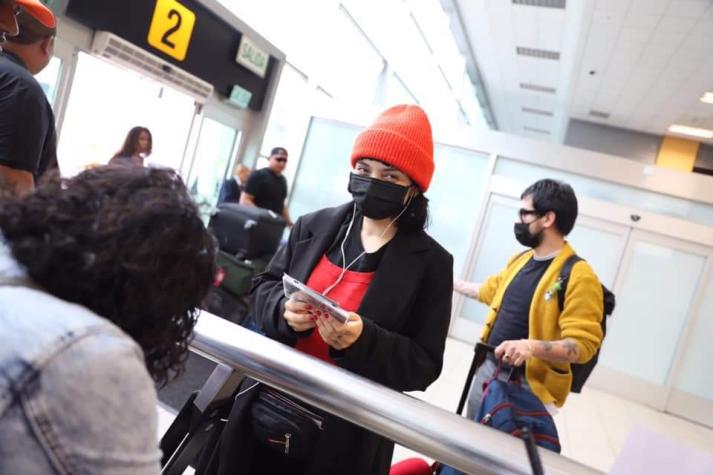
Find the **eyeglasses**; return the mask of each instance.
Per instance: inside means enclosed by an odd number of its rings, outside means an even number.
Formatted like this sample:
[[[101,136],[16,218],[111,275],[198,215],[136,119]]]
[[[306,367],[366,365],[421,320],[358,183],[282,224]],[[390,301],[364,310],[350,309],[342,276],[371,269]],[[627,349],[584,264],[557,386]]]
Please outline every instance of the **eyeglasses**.
[[[544,213],[542,213],[536,210],[532,209],[525,209],[523,208],[519,210],[519,218],[521,222],[525,222],[525,218],[528,216],[533,216],[540,217],[544,215]]]
[[[287,158],[283,158],[282,157],[278,158],[275,158],[274,160],[280,163],[285,163],[287,162]]]

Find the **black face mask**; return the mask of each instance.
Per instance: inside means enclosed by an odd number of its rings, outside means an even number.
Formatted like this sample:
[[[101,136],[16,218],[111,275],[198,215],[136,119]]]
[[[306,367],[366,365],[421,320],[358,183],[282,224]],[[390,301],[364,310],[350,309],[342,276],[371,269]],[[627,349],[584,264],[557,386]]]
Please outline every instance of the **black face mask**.
[[[404,202],[409,189],[407,186],[402,186],[372,178],[360,176],[353,173],[350,176],[348,190],[352,195],[357,207],[362,211],[363,215],[369,218],[378,220],[396,216],[402,211],[405,205]]]
[[[543,237],[543,229],[534,234],[530,232],[529,228],[529,224],[519,222],[514,224],[514,230],[515,236],[518,242],[524,246],[532,248],[536,248],[542,243]]]

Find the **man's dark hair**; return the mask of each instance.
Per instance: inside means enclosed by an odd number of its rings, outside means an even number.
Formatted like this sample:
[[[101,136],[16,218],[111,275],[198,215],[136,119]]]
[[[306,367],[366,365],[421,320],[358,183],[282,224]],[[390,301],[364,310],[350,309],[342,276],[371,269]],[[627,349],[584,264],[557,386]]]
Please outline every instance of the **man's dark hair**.
[[[287,150],[283,147],[275,147],[271,150],[270,155],[271,156],[273,156],[279,153],[284,153],[285,155],[289,155],[288,154]]]
[[[47,175],[34,192],[21,198],[9,197],[0,200],[0,229],[15,259],[26,268],[30,278],[47,292],[63,300],[82,305],[115,324],[131,336],[144,351],[148,370],[157,382],[163,383],[182,369],[200,303],[210,288],[215,272],[215,245],[181,179],[171,170],[146,168],[101,166],[84,172],[72,178],[60,179],[56,171]]]
[[[556,216],[555,225],[556,229],[564,236],[568,235],[573,228],[578,214],[578,203],[573,188],[569,185],[563,182],[550,179],[544,179],[536,182],[527,188],[521,195],[521,200],[530,197],[532,200],[534,209],[538,212],[543,214],[549,211],[554,212]]]
[[[28,45],[51,37],[56,36],[56,28],[51,28],[44,25],[38,20],[26,11],[22,10],[17,16],[18,28],[19,34],[13,37],[8,37],[9,42]]]

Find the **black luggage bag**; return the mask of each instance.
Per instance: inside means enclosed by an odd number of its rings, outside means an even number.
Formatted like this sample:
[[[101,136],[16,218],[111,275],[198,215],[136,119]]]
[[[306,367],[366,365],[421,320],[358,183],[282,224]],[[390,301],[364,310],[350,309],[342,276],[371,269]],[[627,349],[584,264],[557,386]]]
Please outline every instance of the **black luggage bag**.
[[[218,241],[219,248],[227,253],[242,259],[251,259],[274,254],[277,250],[287,223],[284,218],[271,211],[266,209],[242,205],[234,203],[222,203],[217,208],[217,212],[210,218],[209,227]]]

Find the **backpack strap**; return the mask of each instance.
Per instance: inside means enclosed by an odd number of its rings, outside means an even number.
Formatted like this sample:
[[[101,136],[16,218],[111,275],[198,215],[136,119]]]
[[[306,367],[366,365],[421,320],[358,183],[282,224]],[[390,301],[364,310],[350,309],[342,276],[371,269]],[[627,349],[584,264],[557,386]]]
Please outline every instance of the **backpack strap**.
[[[557,293],[557,297],[558,305],[560,313],[564,310],[564,302],[566,294],[569,279],[573,266],[578,262],[584,260],[576,254],[567,258],[560,272],[559,277],[561,280],[561,285],[559,290]]]

